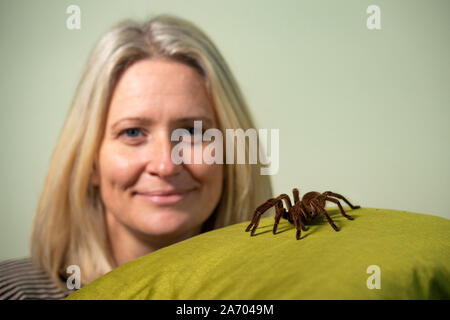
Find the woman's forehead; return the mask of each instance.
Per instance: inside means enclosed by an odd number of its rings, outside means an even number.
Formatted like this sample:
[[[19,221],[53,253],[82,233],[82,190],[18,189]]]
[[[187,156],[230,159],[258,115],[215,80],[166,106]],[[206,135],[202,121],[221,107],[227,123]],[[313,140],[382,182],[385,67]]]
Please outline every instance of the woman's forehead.
[[[175,95],[188,95],[197,96],[204,91],[206,92],[206,86],[202,77],[194,68],[176,61],[146,59],[136,62],[127,69],[121,77],[117,85],[114,94],[119,92],[121,96],[128,98],[138,95]]]
[[[179,62],[162,60],[142,60],[129,67],[124,73],[120,79],[113,93],[108,118],[114,119],[140,116],[169,117],[187,117],[194,116],[213,117],[214,111],[210,101],[204,80],[195,69]]]

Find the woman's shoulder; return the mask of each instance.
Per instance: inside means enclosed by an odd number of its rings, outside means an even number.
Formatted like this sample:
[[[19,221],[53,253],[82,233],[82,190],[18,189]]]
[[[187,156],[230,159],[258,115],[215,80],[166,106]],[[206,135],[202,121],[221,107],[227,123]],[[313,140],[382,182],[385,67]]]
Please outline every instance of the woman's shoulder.
[[[24,258],[20,259],[13,259],[0,262],[0,300],[9,299],[16,299],[20,300],[27,299],[64,299],[68,294],[68,292],[63,292],[51,279],[45,271],[34,266],[30,258]]]

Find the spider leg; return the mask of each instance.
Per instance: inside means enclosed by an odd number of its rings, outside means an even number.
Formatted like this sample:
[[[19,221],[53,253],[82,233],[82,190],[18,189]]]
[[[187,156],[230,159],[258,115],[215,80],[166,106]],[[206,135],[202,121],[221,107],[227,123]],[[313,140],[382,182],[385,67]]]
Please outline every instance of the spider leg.
[[[259,223],[262,214],[270,208],[283,200],[285,200],[286,204],[288,205],[288,209],[290,209],[290,200],[288,195],[286,194],[282,194],[276,198],[272,198],[268,200],[257,208],[254,213],[251,223],[247,226],[246,231],[247,232],[251,230],[251,236],[253,236]]]
[[[298,218],[301,223],[301,227],[303,231],[306,231],[307,229],[305,225],[308,220],[307,219],[307,215],[302,206],[299,206],[299,209],[300,211],[298,215]],[[303,216],[303,221],[302,219]]]
[[[286,210],[284,209],[281,201],[279,201],[276,206],[275,209],[276,209],[275,222],[273,228],[273,234],[276,234],[277,227],[279,222],[281,218],[286,212]]]
[[[339,200],[332,198],[328,196],[326,196],[325,199],[326,201],[330,201],[337,204],[342,215],[348,219],[350,220],[354,220],[354,218],[346,214],[344,210],[339,201]]]
[[[293,194],[294,204],[295,204],[300,201],[299,196],[299,190],[296,188],[293,189]]]
[[[326,196],[332,196],[336,198],[340,199],[346,202],[351,208],[352,209],[358,209],[361,207],[359,206],[355,206],[350,203],[346,198],[339,194],[335,193],[331,191],[327,191],[323,194]]]
[[[325,209],[321,207],[317,200],[315,199],[314,198],[311,202],[311,205],[315,207],[316,211],[322,213],[326,218],[328,222],[333,228],[335,231],[339,231],[339,228],[335,225],[333,221],[330,217]]]
[[[293,217],[294,223],[295,226],[297,231],[296,234],[296,239],[299,240],[301,235],[301,228],[302,224],[299,215],[295,216],[293,212],[291,213]]]
[[[288,212],[290,219],[292,220],[297,231],[296,234],[296,239],[299,240],[301,235],[301,231],[302,223],[299,215],[296,211],[294,206],[294,208]]]
[[[248,232],[254,225],[251,235],[255,234],[254,233],[254,231],[257,227],[259,223],[260,218],[263,213],[278,202],[275,198],[271,198],[257,208],[254,213],[251,222],[247,227],[245,231]]]
[[[300,219],[299,221],[297,216],[294,221],[295,221],[295,229],[297,229],[297,231],[295,235],[295,239],[300,240],[300,237],[302,234],[301,224]]]
[[[292,205],[289,197],[287,194],[283,194],[279,196],[280,200],[284,201],[286,207],[287,208],[282,210],[283,212],[283,217],[284,217],[291,223],[295,222],[292,219],[291,215],[287,213],[291,210]]]

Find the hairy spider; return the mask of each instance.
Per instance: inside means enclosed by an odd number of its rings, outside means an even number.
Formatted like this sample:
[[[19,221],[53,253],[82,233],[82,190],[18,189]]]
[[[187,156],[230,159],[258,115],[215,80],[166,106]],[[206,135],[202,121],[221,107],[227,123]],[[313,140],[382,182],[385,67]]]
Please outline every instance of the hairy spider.
[[[352,209],[357,209],[361,206],[353,206],[346,198],[339,194],[329,191],[322,193],[312,191],[305,194],[300,201],[298,188],[294,188],[293,191],[294,205],[292,205],[289,196],[286,194],[282,194],[275,198],[271,198],[261,205],[257,207],[252,218],[251,222],[245,230],[247,232],[251,230],[251,236],[253,236],[259,223],[261,217],[263,213],[273,206],[275,206],[276,213],[275,217],[275,221],[273,229],[273,234],[276,234],[277,227],[281,217],[294,224],[297,230],[296,239],[300,240],[301,230],[306,231],[305,225],[315,219],[321,214],[325,216],[328,222],[336,232],[340,230],[334,223],[325,209],[326,201],[330,201],[337,204],[342,215],[352,221],[354,218],[346,214],[338,199],[344,200]],[[284,201],[286,208],[283,207],[283,201]]]

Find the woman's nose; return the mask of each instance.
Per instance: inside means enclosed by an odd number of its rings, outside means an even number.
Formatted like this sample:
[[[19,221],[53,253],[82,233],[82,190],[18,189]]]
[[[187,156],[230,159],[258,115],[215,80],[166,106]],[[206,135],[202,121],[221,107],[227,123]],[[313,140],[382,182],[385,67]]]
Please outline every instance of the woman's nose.
[[[178,174],[182,168],[182,164],[178,165],[173,162],[171,157],[172,149],[172,143],[168,134],[161,134],[157,137],[154,137],[153,145],[150,151],[149,158],[146,170],[150,174],[154,176],[165,177],[169,177]]]

